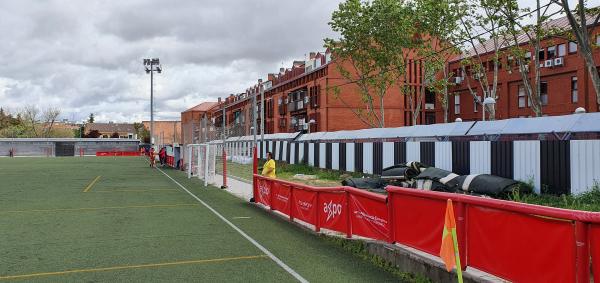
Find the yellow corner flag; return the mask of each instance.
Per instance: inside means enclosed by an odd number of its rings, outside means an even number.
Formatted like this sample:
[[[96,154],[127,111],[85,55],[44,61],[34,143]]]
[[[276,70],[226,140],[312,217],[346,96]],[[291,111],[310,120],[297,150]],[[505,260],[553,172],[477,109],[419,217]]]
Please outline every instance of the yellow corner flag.
[[[461,266],[457,239],[456,228],[456,224],[454,216],[453,206],[452,201],[448,198],[447,205],[445,215],[445,219],[443,231],[442,240],[440,251],[440,256],[444,263],[448,272],[450,272],[455,266],[458,278],[458,282],[462,283],[463,282]]]

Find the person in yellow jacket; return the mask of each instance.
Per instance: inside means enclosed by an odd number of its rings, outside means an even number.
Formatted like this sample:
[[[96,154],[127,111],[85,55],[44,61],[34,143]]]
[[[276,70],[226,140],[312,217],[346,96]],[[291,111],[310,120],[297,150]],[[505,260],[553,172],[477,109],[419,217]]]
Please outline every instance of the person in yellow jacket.
[[[262,173],[262,175],[271,178],[276,178],[276,166],[275,162],[272,158],[272,154],[273,153],[269,152],[267,154],[267,160],[263,166]]]

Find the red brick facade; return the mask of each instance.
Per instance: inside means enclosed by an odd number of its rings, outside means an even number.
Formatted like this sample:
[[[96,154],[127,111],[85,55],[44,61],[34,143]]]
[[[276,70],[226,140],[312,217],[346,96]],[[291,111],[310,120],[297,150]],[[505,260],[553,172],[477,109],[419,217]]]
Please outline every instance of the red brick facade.
[[[541,68],[542,95],[547,94],[543,99],[544,103],[542,109],[543,115],[560,115],[571,114],[579,107],[583,107],[589,112],[598,112],[599,108],[596,102],[596,94],[594,90],[583,60],[578,53],[577,45],[561,38],[550,38],[543,41],[541,45],[543,55],[541,63],[546,64],[546,60],[552,60],[552,66]],[[503,119],[535,116],[534,112],[528,105],[528,99],[524,92],[518,90],[523,84],[518,68],[514,65],[509,72],[508,58],[505,54],[501,60],[501,67],[498,73],[498,88],[496,104],[496,119]],[[449,100],[449,121],[453,121],[457,118],[467,121],[482,120],[481,104],[475,109],[475,102],[467,86],[466,80],[471,80],[471,85],[476,91],[478,96],[482,96],[483,92],[472,76],[463,76],[463,82],[453,87],[450,92],[459,94],[459,113],[456,113],[456,96],[452,95]],[[449,69],[455,73],[459,73],[460,61],[449,62]],[[529,64],[529,75],[533,80],[534,72],[533,59]],[[492,60],[493,54],[486,54],[481,57],[481,61]],[[600,52],[597,48],[594,57],[596,62],[600,62]],[[492,78],[493,72],[489,71],[487,74],[488,78]],[[528,49],[529,45],[522,45],[522,49]],[[563,64],[554,64],[561,61]],[[530,53],[534,53],[532,48]]]

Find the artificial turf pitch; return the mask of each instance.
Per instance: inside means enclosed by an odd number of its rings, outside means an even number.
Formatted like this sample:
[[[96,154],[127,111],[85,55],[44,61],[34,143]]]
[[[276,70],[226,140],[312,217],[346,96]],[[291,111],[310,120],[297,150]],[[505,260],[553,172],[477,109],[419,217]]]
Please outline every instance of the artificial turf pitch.
[[[86,157],[78,158],[0,158],[0,281],[71,282],[199,282],[296,282],[295,278],[239,233],[159,171],[148,167],[146,160],[138,157]],[[203,187],[198,179],[187,179],[184,172],[165,169],[166,173],[256,241],[305,279],[312,282],[385,282],[398,281],[397,277],[333,244],[303,230],[217,188]]]

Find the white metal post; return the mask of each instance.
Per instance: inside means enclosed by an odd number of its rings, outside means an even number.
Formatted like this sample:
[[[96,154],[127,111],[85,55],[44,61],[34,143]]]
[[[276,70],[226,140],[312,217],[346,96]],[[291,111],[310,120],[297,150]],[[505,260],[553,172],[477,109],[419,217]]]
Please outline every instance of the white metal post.
[[[186,150],[187,148],[188,162],[188,179],[191,178],[192,164],[192,147],[191,145],[187,145]]]
[[[198,146],[197,149],[198,160],[197,161],[197,167],[199,171],[200,169],[202,167],[200,167],[202,163],[201,162],[202,157],[201,156],[201,146]],[[198,171],[198,179],[202,178],[201,177],[200,171],[199,173]]]
[[[208,166],[209,164],[210,148],[208,144],[204,146],[206,147],[205,153],[206,151],[206,157],[204,158],[205,162],[204,179],[204,186],[206,187],[208,184],[208,172],[209,167]]]

